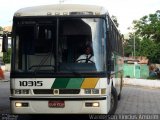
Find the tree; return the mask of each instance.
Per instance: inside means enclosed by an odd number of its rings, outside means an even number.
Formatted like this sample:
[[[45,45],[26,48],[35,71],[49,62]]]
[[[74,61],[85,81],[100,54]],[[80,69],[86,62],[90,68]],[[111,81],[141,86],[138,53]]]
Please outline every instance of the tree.
[[[116,16],[112,15],[111,18],[112,19],[116,26],[117,27],[119,27],[119,24]]]
[[[135,56],[139,56],[140,54],[139,55],[140,49],[140,41],[139,37],[135,36],[135,34],[134,33],[130,33],[129,38],[129,39],[125,41],[124,46],[124,55],[128,57],[132,55],[133,57],[134,47],[134,38],[135,40]]]
[[[133,28],[135,31],[132,35],[134,34],[136,35],[136,55],[142,56],[146,56],[152,63],[160,63],[160,31],[160,11],[157,11],[153,14],[151,14],[144,16],[138,20],[134,20],[133,23]],[[133,36],[130,36],[130,39],[129,39],[132,43],[133,39]],[[130,50],[127,47],[125,48],[128,50]],[[139,43],[137,40],[137,39],[139,39]],[[130,44],[129,42],[128,45]]]
[[[8,51],[3,53],[3,59],[4,63],[10,63],[11,59],[11,48],[9,48]]]
[[[159,63],[160,61],[159,62],[160,56],[160,48],[159,47],[160,43],[157,44],[153,41],[149,39],[145,39],[141,41],[141,49],[140,54],[141,56],[145,56],[153,63]]]
[[[3,29],[0,25],[0,37],[3,33]]]
[[[3,29],[0,25],[0,31],[3,31]]]
[[[158,43],[159,41],[160,43],[160,15],[159,17],[160,13],[159,11],[157,11],[153,14],[150,14],[143,17],[139,20],[137,20],[133,21],[134,28],[136,32],[136,34],[144,38],[146,38],[152,40],[153,40]]]

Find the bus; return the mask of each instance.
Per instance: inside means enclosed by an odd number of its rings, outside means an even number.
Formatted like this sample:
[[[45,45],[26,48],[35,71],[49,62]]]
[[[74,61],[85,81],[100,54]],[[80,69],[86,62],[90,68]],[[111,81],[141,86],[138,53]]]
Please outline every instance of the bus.
[[[46,5],[23,8],[15,12],[13,19],[12,40],[11,70],[10,73],[11,84],[10,86],[11,94],[10,98],[11,112],[13,114],[72,114],[78,115],[85,114],[114,114],[116,110],[118,102],[121,96],[123,80],[123,54],[122,37],[108,13],[104,8],[104,7],[92,5],[66,4],[56,4],[54,5]],[[92,53],[94,61],[90,62],[76,62],[77,58],[82,54],[84,54],[84,48],[87,46],[92,47]]]

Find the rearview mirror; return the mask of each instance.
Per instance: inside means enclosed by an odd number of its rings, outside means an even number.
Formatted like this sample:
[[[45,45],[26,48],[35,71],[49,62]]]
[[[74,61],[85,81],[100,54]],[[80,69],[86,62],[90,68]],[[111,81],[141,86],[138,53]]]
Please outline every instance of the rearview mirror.
[[[2,52],[7,52],[8,50],[8,38],[7,34],[3,34],[2,38],[3,36],[2,43]]]

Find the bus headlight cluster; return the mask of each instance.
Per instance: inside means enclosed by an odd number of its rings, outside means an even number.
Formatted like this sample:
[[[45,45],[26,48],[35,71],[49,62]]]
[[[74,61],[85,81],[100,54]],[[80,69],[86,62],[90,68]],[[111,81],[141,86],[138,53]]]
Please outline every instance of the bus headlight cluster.
[[[15,94],[30,94],[30,90],[26,89],[22,90],[20,89],[16,89],[15,92]]]
[[[84,93],[87,94],[106,94],[106,89],[84,89]]]

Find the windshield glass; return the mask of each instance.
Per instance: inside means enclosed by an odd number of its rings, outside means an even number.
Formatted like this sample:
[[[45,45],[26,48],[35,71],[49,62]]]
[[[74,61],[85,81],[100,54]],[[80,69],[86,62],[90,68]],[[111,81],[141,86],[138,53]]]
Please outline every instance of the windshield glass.
[[[14,64],[13,70],[21,72],[28,72],[47,71],[58,73],[56,72],[63,73],[71,73],[76,72],[81,73],[90,72],[88,73],[97,72],[102,72],[106,70],[106,29],[105,20],[98,18],[61,18],[57,19],[51,19],[23,20],[17,20],[15,23],[15,32],[13,42],[13,50],[15,51],[13,54],[13,59]]]

